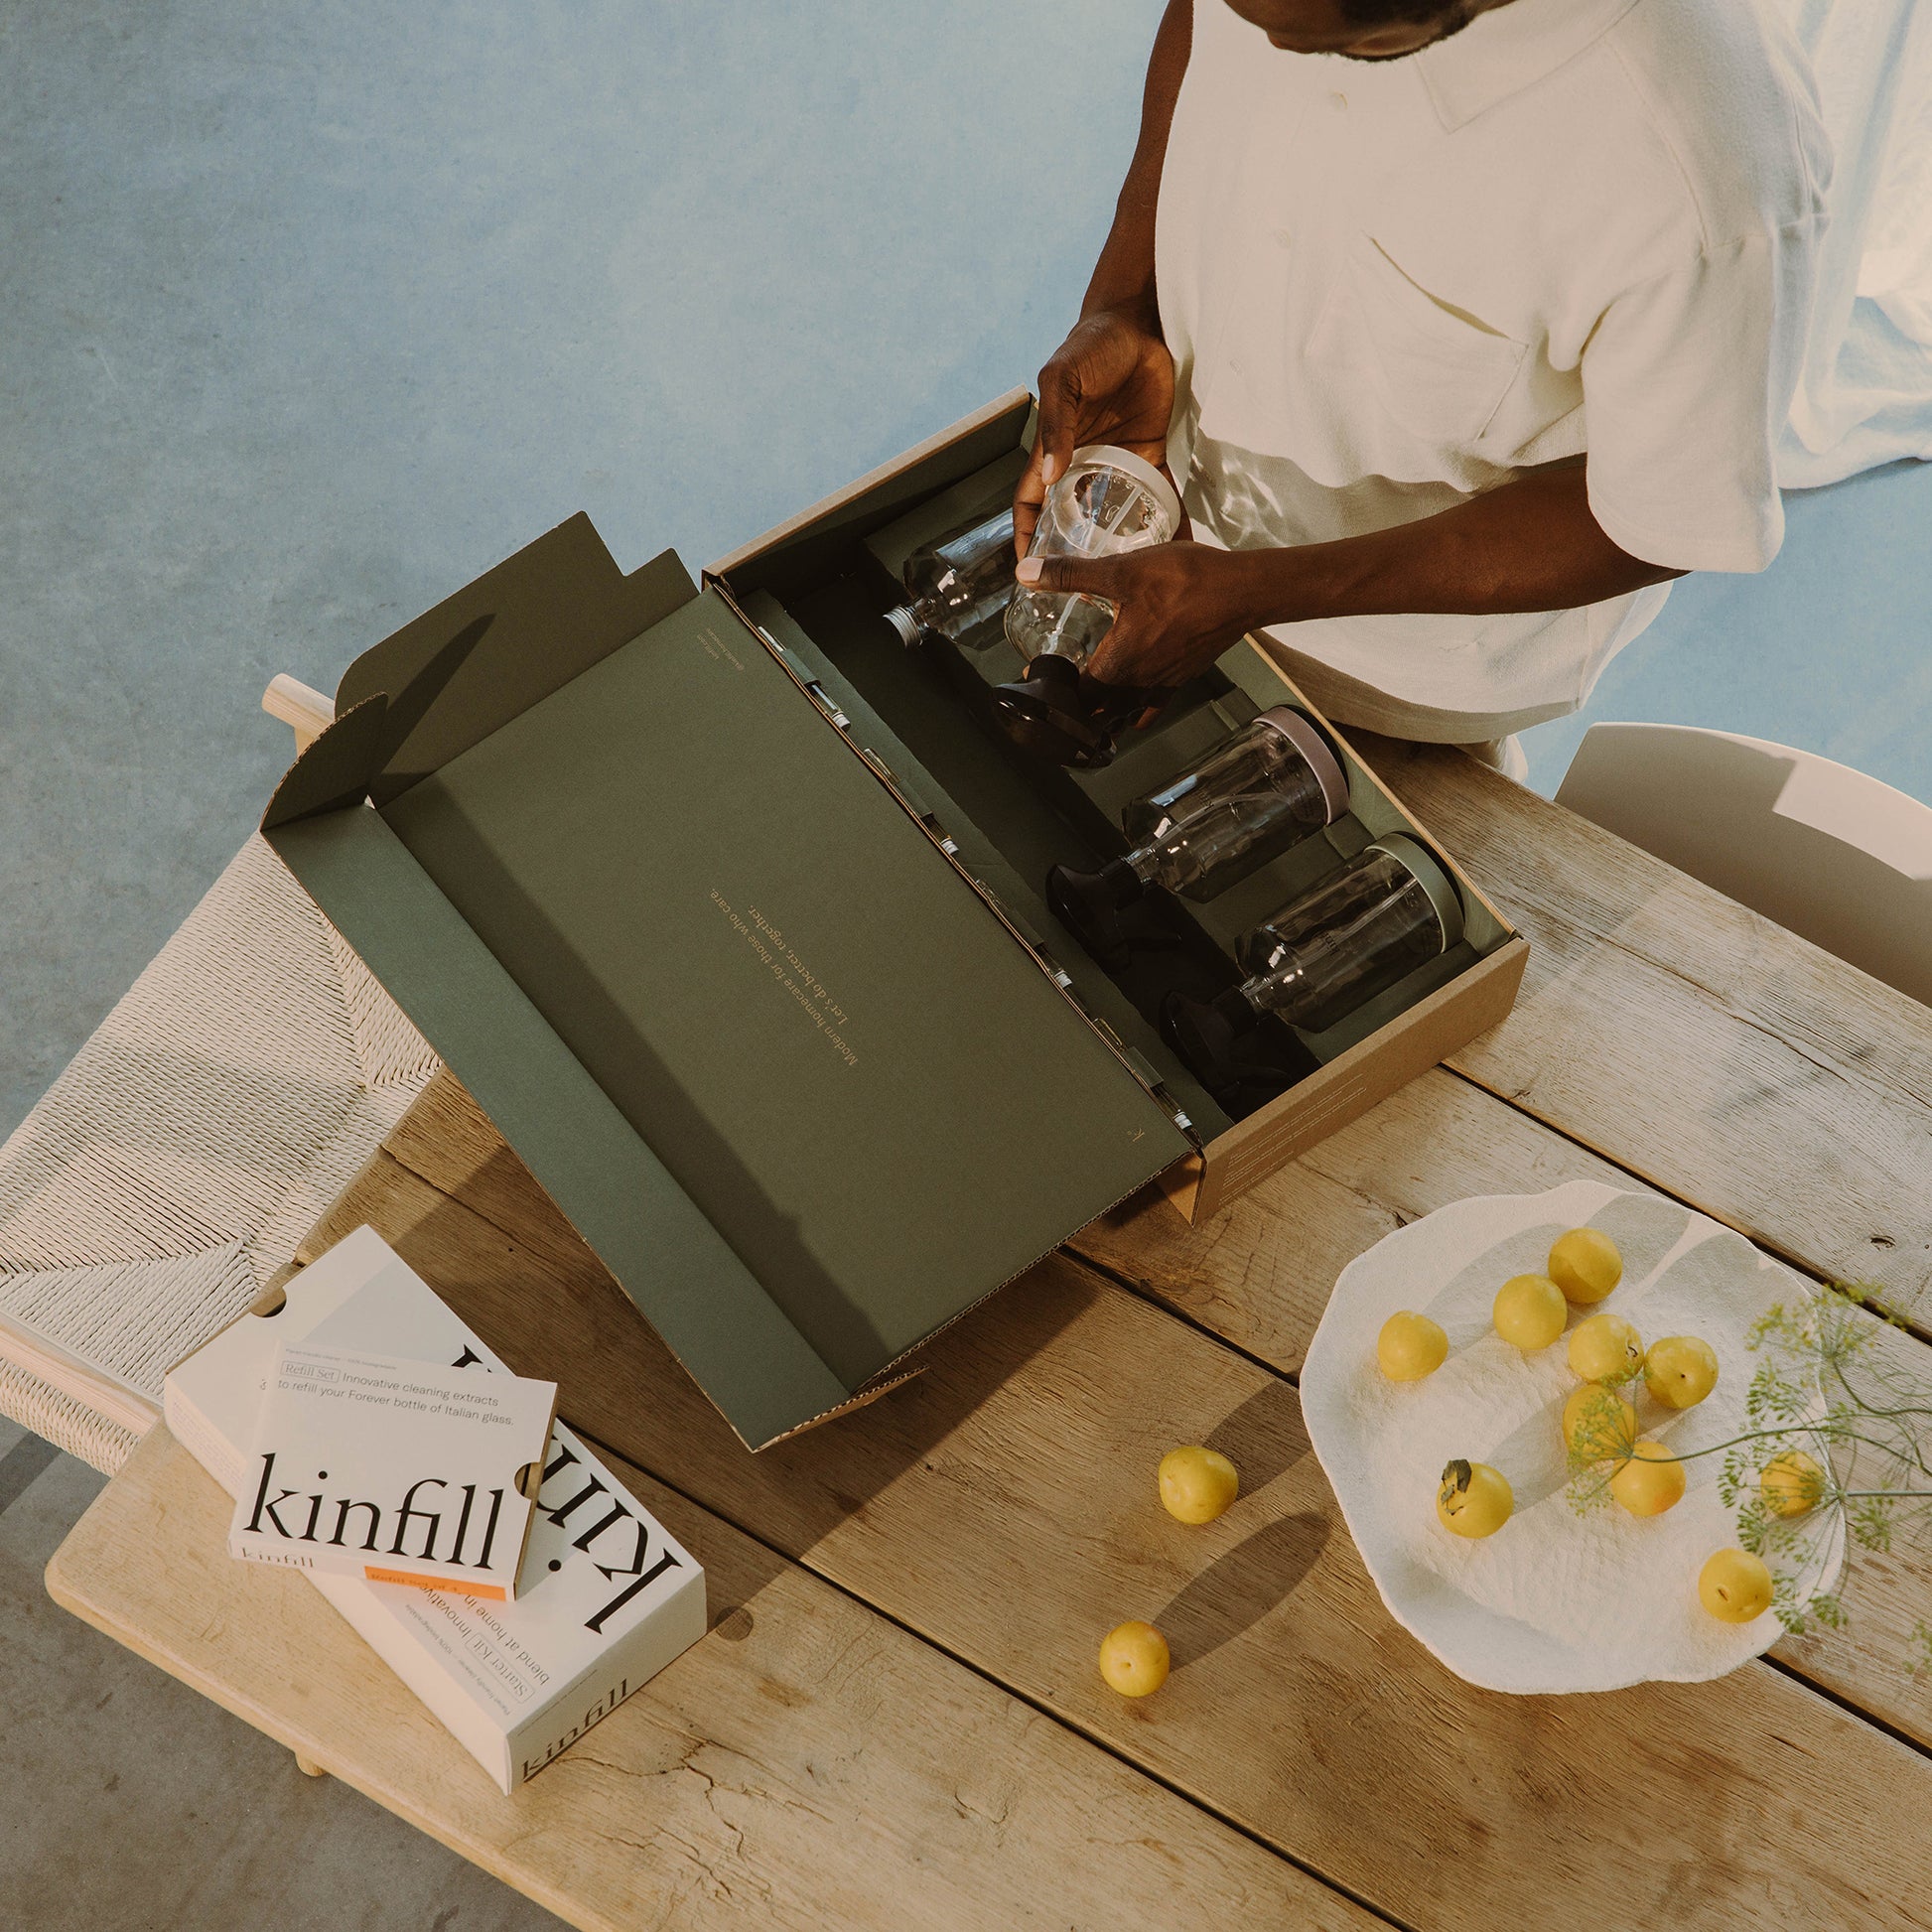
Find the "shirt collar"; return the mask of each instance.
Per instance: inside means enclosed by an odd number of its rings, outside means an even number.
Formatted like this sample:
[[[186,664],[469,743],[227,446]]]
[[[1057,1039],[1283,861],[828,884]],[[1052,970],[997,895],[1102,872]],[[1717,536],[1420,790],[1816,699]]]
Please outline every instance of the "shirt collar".
[[[1502,99],[1540,79],[1601,37],[1638,0],[1513,0],[1482,14],[1457,33],[1416,54],[1425,84],[1446,129],[1452,131]]]

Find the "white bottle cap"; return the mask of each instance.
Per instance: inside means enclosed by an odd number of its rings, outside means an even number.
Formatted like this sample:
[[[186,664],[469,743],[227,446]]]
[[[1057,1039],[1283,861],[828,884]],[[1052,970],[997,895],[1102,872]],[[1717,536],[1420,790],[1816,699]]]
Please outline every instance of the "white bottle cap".
[[[1073,453],[1067,474],[1082,467],[1107,467],[1122,472],[1147,491],[1167,517],[1170,536],[1179,528],[1181,506],[1174,488],[1156,468],[1137,455],[1118,446],[1090,445],[1078,448]]]
[[[1292,743],[1310,766],[1323,795],[1328,823],[1332,824],[1348,810],[1349,786],[1345,771],[1319,731],[1306,716],[1291,707],[1279,706],[1262,713],[1257,722],[1274,730]]]
[[[1379,850],[1402,865],[1423,889],[1437,916],[1442,941],[1439,951],[1446,952],[1462,938],[1463,914],[1459,896],[1443,865],[1419,841],[1404,834],[1389,834],[1372,841],[1367,850]]]
[[[903,605],[886,612],[886,620],[905,646],[912,647],[919,642],[922,630],[911,606]]]

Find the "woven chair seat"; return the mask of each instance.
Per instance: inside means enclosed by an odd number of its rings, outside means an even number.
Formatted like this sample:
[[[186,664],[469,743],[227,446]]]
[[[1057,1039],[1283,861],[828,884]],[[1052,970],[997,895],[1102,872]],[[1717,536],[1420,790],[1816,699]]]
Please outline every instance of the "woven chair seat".
[[[158,1405],[164,1372],[242,1311],[390,1131],[439,1065],[433,1052],[258,836],[251,839],[0,1151],[0,1317]],[[0,1412],[111,1474],[133,1449],[136,1433],[11,1360],[0,1329]]]

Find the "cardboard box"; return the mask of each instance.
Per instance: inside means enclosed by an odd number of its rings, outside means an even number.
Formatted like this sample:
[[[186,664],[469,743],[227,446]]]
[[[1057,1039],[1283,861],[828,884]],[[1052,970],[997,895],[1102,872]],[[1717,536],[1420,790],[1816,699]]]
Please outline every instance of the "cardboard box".
[[[497,1604],[406,1585],[381,1585],[315,1571],[302,1573],[507,1792],[529,1778],[706,1632],[707,1610],[704,1571],[581,1439],[559,1422],[554,1425],[515,1603]],[[490,1373],[509,1372],[373,1231],[362,1227],[169,1372],[164,1384],[164,1418],[171,1432],[233,1498],[246,1490],[257,1413],[273,1358],[286,1341],[304,1339]]]
[[[1054,859],[1089,856],[1112,811],[1257,710],[1298,697],[1264,654],[1242,645],[1114,765],[1064,794],[1052,773],[1028,772],[972,721],[971,693],[902,649],[881,619],[898,595],[884,541],[998,499],[1022,463],[1031,398],[1020,391],[714,566],[701,593],[669,552],[625,578],[580,515],[358,658],[339,689],[337,722],[290,768],[263,821],[264,836],[436,1048],[746,1443],[756,1449],[871,1398],[913,1370],[921,1343],[1096,1216],[1158,1175],[1198,1216],[1423,1070],[1508,1010],[1527,949],[1464,879],[1465,941],[1313,1047],[1321,1070],[1245,1121],[1219,1114],[1126,995],[1050,919],[1040,886]],[[1388,830],[1428,836],[1350,754],[1351,811],[1303,862],[1328,864]],[[1274,909],[1291,881],[1282,863],[1203,910],[1204,932]]]
[[[912,549],[1007,504],[1032,443],[1033,397],[1019,389],[710,566],[704,578],[783,658],[953,854],[1047,971],[1067,977],[1076,1000],[1162,1094],[1178,1099],[1195,1147],[1159,1176],[1164,1190],[1189,1220],[1201,1220],[1505,1018],[1520,986],[1529,948],[1442,845],[1296,687],[1258,638],[1233,646],[1149,732],[1126,735],[1119,758],[1102,771],[1057,776],[1119,853],[1120,809],[1184,769],[1228,732],[1269,707],[1291,703],[1316,721],[1335,748],[1349,778],[1349,813],[1323,834],[1192,911],[1204,932],[1224,950],[1339,859],[1392,832],[1419,837],[1445,865],[1463,899],[1463,941],[1321,1035],[1303,1035],[1320,1069],[1257,1111],[1230,1121],[1179,1064],[1150,1023],[1052,915],[1041,889],[1047,865],[1061,857],[1018,794],[1013,760],[987,755],[874,615],[904,599],[897,574]],[[1021,656],[998,637],[964,653],[957,681],[991,686],[1021,671]],[[877,569],[855,574],[848,559],[862,547]]]
[[[515,1599],[534,1507],[532,1483],[546,1464],[557,1384],[394,1357],[360,1344],[346,1350],[284,1334],[262,1382],[250,1454],[251,1479],[236,1502],[228,1554],[243,1560],[502,1601]]]

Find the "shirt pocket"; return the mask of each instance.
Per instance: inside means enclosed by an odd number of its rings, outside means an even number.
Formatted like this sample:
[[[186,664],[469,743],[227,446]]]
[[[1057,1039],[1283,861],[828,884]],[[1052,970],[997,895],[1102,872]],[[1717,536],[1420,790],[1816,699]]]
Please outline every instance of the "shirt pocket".
[[[1393,419],[1414,436],[1441,446],[1467,448],[1481,440],[1524,364],[1528,346],[1432,295],[1405,273],[1370,235],[1356,235],[1347,253],[1346,277],[1369,352],[1365,358],[1382,404]]]

